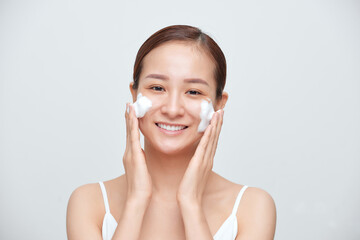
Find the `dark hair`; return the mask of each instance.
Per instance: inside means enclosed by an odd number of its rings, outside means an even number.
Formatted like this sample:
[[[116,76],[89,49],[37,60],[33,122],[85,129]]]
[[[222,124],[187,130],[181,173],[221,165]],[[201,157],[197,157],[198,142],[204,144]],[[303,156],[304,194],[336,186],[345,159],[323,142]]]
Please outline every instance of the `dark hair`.
[[[138,89],[139,78],[142,70],[143,59],[150,51],[164,43],[171,41],[178,41],[193,42],[198,44],[207,53],[211,56],[215,65],[215,69],[214,74],[216,82],[217,87],[216,92],[216,97],[217,99],[221,98],[223,90],[225,86],[226,78],[226,60],[224,55],[222,51],[215,41],[211,37],[204,33],[198,28],[186,25],[173,25],[164,28],[156,32],[152,35],[143,43],[138,52],[136,58],[134,66],[133,79],[134,80],[133,89]]]

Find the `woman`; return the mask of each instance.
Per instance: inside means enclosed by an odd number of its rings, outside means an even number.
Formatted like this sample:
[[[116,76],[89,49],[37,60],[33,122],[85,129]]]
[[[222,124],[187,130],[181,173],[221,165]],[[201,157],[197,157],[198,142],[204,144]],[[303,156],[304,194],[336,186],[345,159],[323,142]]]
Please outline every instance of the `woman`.
[[[133,105],[127,104],[125,115],[127,130],[126,148],[123,159],[125,174],[109,181],[81,186],[73,192],[68,203],[67,220],[67,232],[69,240],[82,239],[114,239],[119,240],[144,239],[216,239],[220,240],[273,239],[275,230],[276,214],[274,202],[270,195],[263,190],[234,183],[229,181],[212,171],[213,161],[223,120],[224,108],[229,95],[223,91],[226,77],[226,64],[225,57],[218,45],[207,35],[197,28],[183,25],[174,25],[160,30],[151,36],[139,49],[134,66],[134,81],[129,85],[134,103],[139,93],[151,100],[151,107],[142,118],[137,118]],[[215,111],[205,132],[199,132],[201,105],[204,101],[211,103]],[[144,150],[141,148],[139,130],[144,134]]]

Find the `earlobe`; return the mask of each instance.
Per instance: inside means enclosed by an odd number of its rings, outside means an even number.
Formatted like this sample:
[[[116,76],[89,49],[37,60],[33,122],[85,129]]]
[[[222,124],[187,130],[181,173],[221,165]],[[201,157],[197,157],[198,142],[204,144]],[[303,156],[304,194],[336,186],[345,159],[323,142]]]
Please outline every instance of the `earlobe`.
[[[134,82],[132,82],[129,84],[129,88],[132,96],[133,102],[135,102],[137,97],[137,90],[133,89]]]

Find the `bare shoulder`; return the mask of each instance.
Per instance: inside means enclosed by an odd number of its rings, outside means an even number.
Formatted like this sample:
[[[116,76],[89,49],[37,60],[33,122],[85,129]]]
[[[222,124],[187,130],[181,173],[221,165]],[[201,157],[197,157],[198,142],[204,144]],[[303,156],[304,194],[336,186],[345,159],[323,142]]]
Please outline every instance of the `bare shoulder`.
[[[98,197],[99,193],[101,193],[101,191],[99,183],[90,183],[78,187],[73,191],[70,197],[70,200],[74,200],[79,199],[85,200],[82,198],[86,198],[89,197],[91,198],[96,197],[94,198]]]
[[[100,185],[97,183],[89,183],[91,184],[87,184],[80,186],[73,191],[69,199],[68,206],[68,208],[76,207],[84,210],[89,207],[91,207],[91,209],[95,209],[92,207],[99,206],[100,201],[101,203],[102,201],[102,195]],[[88,211],[86,212],[90,213],[93,211]]]
[[[98,183],[92,183],[90,184],[83,185],[75,189],[72,193],[69,199],[67,209],[67,216],[66,220],[67,228],[68,239],[101,239],[101,219],[105,211],[100,187]]]
[[[269,239],[269,240],[274,238],[276,223],[276,208],[275,203],[271,195],[266,191],[260,188],[252,187],[248,187],[245,191],[243,195],[239,206],[237,218],[238,218],[238,227],[239,231],[236,240],[249,239]]]
[[[260,188],[254,187],[248,187],[245,191],[245,192],[242,198],[242,201],[244,205],[251,209],[270,210],[275,210],[275,203],[271,195],[266,191]]]

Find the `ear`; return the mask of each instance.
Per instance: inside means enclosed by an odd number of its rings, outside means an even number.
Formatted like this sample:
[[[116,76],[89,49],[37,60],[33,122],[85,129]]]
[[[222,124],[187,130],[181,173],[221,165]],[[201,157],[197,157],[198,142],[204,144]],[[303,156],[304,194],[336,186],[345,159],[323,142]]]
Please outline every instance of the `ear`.
[[[215,111],[220,110],[218,109],[223,109],[225,106],[228,99],[228,93],[224,91],[223,90],[222,97],[222,98],[218,100],[215,107]]]
[[[133,89],[134,82],[132,82],[129,84],[129,88],[132,95],[133,101],[134,102],[135,102],[137,98],[137,90],[135,89]]]

